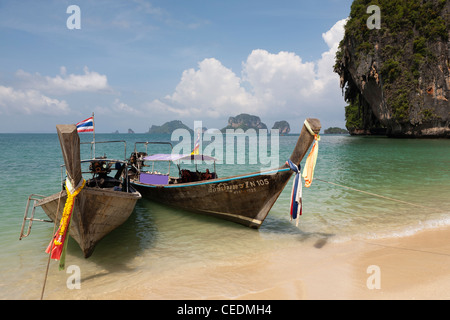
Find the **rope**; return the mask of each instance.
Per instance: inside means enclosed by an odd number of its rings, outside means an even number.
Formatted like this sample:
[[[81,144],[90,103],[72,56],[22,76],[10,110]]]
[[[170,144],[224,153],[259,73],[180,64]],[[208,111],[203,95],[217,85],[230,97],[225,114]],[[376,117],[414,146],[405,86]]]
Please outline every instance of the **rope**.
[[[403,250],[418,252],[444,256],[449,256],[450,258],[450,254],[439,252],[432,251],[419,249],[402,247],[395,246],[389,245],[380,244],[362,240],[358,240],[369,245],[377,246],[381,247],[388,248]]]
[[[43,286],[42,288],[40,300],[43,300],[44,293],[47,279],[48,276],[49,266],[51,260],[51,256],[49,253],[44,279]],[[57,221],[57,216],[59,211],[60,205],[60,201],[62,196],[63,190],[61,190],[59,195],[58,202],[57,210],[55,214],[55,218],[53,231],[52,234],[55,234],[56,227]]]
[[[52,257],[52,252],[55,246],[60,246],[68,243],[64,239],[62,244],[61,242],[62,238],[69,235],[65,233],[67,228],[67,233],[70,225],[70,221],[66,221],[71,218],[70,217],[73,209],[75,198],[84,187],[86,182],[83,178],[74,189],[68,178],[66,181],[66,188],[67,198],[65,206],[60,221],[60,226],[58,234],[55,233],[57,221],[63,189],[59,194],[57,210],[55,214],[55,221],[53,231],[54,236],[51,241],[49,247],[50,249],[46,269],[43,286],[40,299],[42,300],[44,294],[46,283],[48,276],[49,267],[50,261]],[[61,263],[60,268],[61,270]]]
[[[388,200],[413,206],[423,208],[437,210],[435,211],[445,213],[448,212],[441,209],[435,208],[430,208],[430,207],[417,204],[401,200],[377,194],[354,188],[339,184],[324,180],[323,179],[315,178],[316,180],[333,185],[348,189],[354,191],[362,193],[381,198]],[[364,240],[356,240],[370,245],[371,245],[389,248],[404,250],[412,251],[431,254],[438,255],[446,256],[450,256],[450,254],[425,250],[418,249],[412,248],[400,247],[375,243]]]
[[[308,123],[307,119],[305,119],[304,124],[307,129],[312,136],[315,136],[316,135],[311,128],[309,122]]]
[[[321,179],[317,178],[314,179],[325,183],[326,183],[344,188],[362,193],[381,198],[388,200],[413,206],[421,208],[431,209],[429,206],[426,206],[410,202],[397,199],[381,195],[350,187],[340,184],[335,183]],[[431,208],[439,212],[446,212],[441,209],[433,208]]]

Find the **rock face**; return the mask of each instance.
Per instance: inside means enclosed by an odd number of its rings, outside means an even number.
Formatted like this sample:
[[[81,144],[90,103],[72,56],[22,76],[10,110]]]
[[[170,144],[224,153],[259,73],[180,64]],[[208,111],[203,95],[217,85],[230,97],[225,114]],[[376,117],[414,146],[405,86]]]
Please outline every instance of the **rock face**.
[[[271,128],[274,129],[278,129],[280,134],[283,135],[289,134],[290,130],[290,126],[288,122],[283,120],[281,121],[279,121],[275,122],[273,127]]]
[[[230,117],[228,121],[228,126],[222,129],[223,132],[227,129],[242,129],[245,131],[249,129],[256,129],[254,130],[263,129],[267,129],[267,126],[263,123],[261,121],[259,117],[253,115],[245,114],[244,113],[234,117]]]
[[[369,29],[367,22],[372,13],[366,13],[370,1],[354,0],[349,19],[345,27],[345,35],[336,54],[335,72],[339,74],[345,99],[349,104],[346,108],[346,126],[351,134],[384,134],[397,137],[450,137],[450,56],[449,28],[450,0],[379,0],[378,5],[380,9],[381,25],[380,29]]]
[[[172,120],[174,121],[167,122],[160,126],[154,125],[152,125],[148,132],[148,133],[153,134],[172,134],[173,131],[177,129],[184,129],[188,130],[192,135],[193,131],[193,130],[188,127],[179,120]]]

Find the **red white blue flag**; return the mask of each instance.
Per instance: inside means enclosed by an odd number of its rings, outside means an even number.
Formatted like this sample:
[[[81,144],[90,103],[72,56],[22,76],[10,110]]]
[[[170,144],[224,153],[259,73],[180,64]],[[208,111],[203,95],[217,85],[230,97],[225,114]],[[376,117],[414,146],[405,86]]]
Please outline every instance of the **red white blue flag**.
[[[89,118],[79,122],[76,124],[77,130],[77,132],[93,132],[94,130],[94,118],[92,117]]]

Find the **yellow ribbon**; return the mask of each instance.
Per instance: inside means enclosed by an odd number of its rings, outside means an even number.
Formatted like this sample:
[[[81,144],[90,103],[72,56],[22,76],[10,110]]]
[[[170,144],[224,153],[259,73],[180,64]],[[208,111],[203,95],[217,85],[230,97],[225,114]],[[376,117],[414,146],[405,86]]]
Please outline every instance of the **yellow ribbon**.
[[[310,127],[309,123],[305,119],[305,125],[309,132],[313,135],[314,135],[314,139],[315,141],[309,154],[306,161],[302,176],[305,180],[305,187],[310,187],[311,184],[313,180],[315,166],[316,164],[318,153],[318,141],[320,141],[320,137],[319,135],[314,133]]]
[[[73,209],[74,202],[75,198],[81,191],[84,188],[86,181],[83,179],[82,185],[78,188],[72,193],[70,192],[68,184],[70,184],[66,179],[66,185],[67,197],[60,224],[59,232],[58,233],[59,237],[55,237],[54,244],[57,245],[61,245],[62,243],[62,236],[64,235],[67,228],[69,224],[69,218]]]

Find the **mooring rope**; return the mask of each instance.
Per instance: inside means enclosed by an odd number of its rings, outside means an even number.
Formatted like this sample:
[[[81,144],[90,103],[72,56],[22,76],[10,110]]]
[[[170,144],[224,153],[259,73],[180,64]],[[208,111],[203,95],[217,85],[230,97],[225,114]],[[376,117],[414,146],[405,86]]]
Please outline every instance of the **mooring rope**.
[[[445,256],[450,257],[450,253],[446,253],[433,251],[420,249],[411,248],[403,247],[396,246],[383,244],[370,242],[366,240],[358,240],[369,245],[371,245],[386,248],[401,250],[411,251],[436,255]]]
[[[431,209],[437,212],[445,213],[449,212],[442,209],[426,206],[411,202],[385,196],[366,191],[347,186],[340,184],[328,181],[318,178],[313,178],[316,180],[333,185],[348,189],[354,191],[370,195],[376,197],[381,198],[392,201],[409,205],[413,206],[427,209]]]
[[[324,180],[319,178],[314,178],[316,180],[336,186],[337,186],[354,191],[370,195],[376,197],[396,202],[413,206],[422,208],[435,210],[436,212],[447,213],[449,212],[442,209],[435,208],[414,203],[393,198],[362,190],[340,184]],[[450,254],[446,253],[429,251],[430,250],[424,250],[412,248],[403,247],[399,247],[390,245],[375,243],[365,240],[358,240],[361,242],[371,245],[389,248],[405,250],[414,251],[418,252],[431,254],[445,256],[450,256]]]
[[[429,207],[409,202],[381,195],[350,187],[321,179],[317,178],[314,179],[325,183],[326,183],[344,188],[362,193],[381,198],[409,205],[424,208],[429,208]]]

